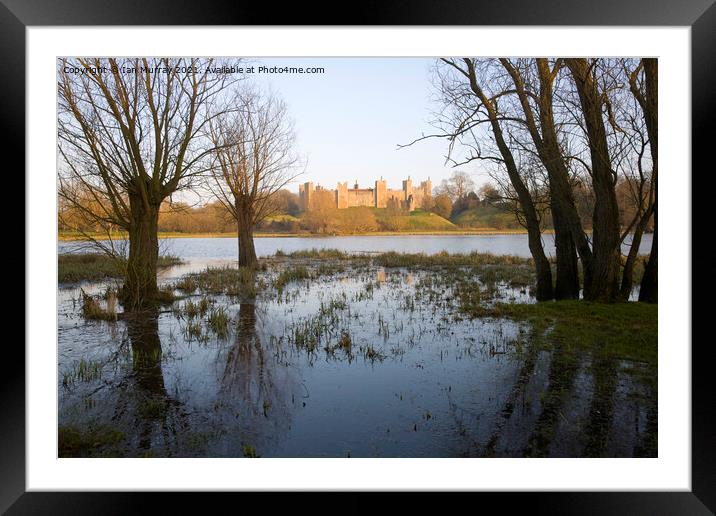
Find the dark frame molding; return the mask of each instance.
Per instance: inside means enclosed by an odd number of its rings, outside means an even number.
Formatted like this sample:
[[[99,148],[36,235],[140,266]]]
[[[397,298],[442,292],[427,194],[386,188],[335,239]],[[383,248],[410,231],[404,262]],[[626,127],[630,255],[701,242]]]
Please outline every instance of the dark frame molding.
[[[587,0],[454,0],[448,3],[437,0],[391,1],[368,0],[352,5],[350,25],[597,25],[626,26],[637,25],[691,26],[692,36],[692,163],[702,162],[701,171],[712,177],[716,94],[716,7],[713,0],[603,0],[599,2]],[[108,0],[0,0],[0,61],[4,71],[0,89],[0,127],[6,163],[11,151],[25,148],[25,30],[27,26],[60,25],[279,25],[299,23],[316,26],[321,15],[329,15],[320,24],[347,25],[336,11],[327,12],[301,2],[278,7],[266,2],[240,4],[211,0],[194,3],[186,0],[126,0],[122,3]],[[715,438],[712,364],[708,356],[709,344],[705,339],[692,348],[692,492],[538,493],[480,494],[480,502],[498,503],[501,509],[517,505],[539,514],[712,514],[716,512],[716,465],[714,459]],[[25,492],[25,350],[7,338],[5,364],[11,364],[0,377],[3,415],[0,425],[0,510],[9,514],[98,512],[123,513],[148,509],[147,501],[160,501],[163,512],[196,507],[206,509],[207,494],[189,500],[188,494]],[[369,511],[375,506],[369,495],[353,496],[332,509]],[[708,321],[710,301],[697,306],[692,295],[692,321]],[[708,190],[699,178],[699,189],[692,189],[693,206],[709,205]],[[691,248],[693,269],[713,273],[713,257],[696,257]],[[416,495],[403,507],[408,510],[423,506],[423,495]],[[26,193],[24,176],[18,175],[16,187]],[[258,497],[243,493],[242,506]],[[694,217],[703,233],[712,228]],[[23,152],[15,168],[25,167]],[[221,494],[219,500],[226,501],[235,494]],[[27,235],[23,220],[23,241]]]

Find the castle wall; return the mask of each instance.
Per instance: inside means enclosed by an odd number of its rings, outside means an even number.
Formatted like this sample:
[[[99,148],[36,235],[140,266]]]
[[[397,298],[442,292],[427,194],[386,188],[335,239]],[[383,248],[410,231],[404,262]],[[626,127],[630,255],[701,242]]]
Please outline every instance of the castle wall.
[[[369,207],[373,207],[375,203],[375,198],[374,193],[372,189],[351,189],[347,191],[347,203],[349,207],[362,206]]]
[[[400,206],[411,211],[422,206],[425,200],[432,197],[432,184],[430,180],[421,182],[419,186],[414,187],[411,178],[402,181],[402,189],[388,189],[386,181],[382,179],[375,181],[375,188],[358,188],[357,182],[354,188],[348,188],[348,182],[338,183],[336,190],[328,190],[309,182],[299,185],[299,203],[302,210],[307,211],[313,209],[313,205],[318,201],[319,192],[321,205],[330,204],[335,208],[342,209],[350,207],[369,207],[386,208],[390,200],[394,199],[399,202]]]
[[[389,199],[395,199],[400,202],[404,202],[405,200],[405,192],[402,190],[389,189],[386,194],[386,198]]]
[[[309,210],[315,210],[336,209],[336,190],[330,190],[317,186],[310,196]]]

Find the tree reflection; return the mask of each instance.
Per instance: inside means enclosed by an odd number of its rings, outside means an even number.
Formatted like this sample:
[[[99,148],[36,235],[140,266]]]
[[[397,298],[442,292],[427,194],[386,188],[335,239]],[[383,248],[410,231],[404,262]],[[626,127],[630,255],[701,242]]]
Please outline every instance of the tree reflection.
[[[170,397],[166,390],[162,368],[162,349],[159,331],[158,314],[154,312],[139,313],[126,318],[127,336],[130,344],[132,364],[130,381],[127,385],[129,398],[133,402],[134,430],[138,442],[137,446],[138,450],[150,451],[162,455],[172,455],[176,448],[175,439],[170,437],[177,431],[176,426],[181,424],[182,415],[178,403]],[[164,445],[164,449],[158,451],[157,447]]]
[[[617,387],[617,362],[614,358],[606,356],[593,356],[592,372],[594,387],[589,415],[585,430],[586,440],[584,455],[588,457],[600,457],[605,456],[614,416],[614,399]]]
[[[291,369],[278,363],[275,356],[261,338],[257,330],[257,320],[256,305],[252,303],[241,303],[239,312],[233,345],[220,358],[223,369],[220,374],[219,412],[224,418],[224,430],[232,434],[231,445],[240,448],[229,452],[240,456],[245,446],[256,448],[259,452],[290,428],[290,411],[297,398],[295,394],[297,383]]]

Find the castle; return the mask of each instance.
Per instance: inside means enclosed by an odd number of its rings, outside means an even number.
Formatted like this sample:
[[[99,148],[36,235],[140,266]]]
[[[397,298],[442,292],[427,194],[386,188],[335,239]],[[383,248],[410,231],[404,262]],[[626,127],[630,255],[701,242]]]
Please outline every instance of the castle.
[[[382,179],[376,180],[374,188],[359,188],[357,181],[352,188],[348,188],[348,182],[338,183],[336,189],[330,190],[309,182],[299,185],[299,202],[302,210],[307,211],[314,209],[317,198],[321,197],[329,203],[330,207],[340,209],[359,206],[379,208],[386,208],[391,200],[395,200],[401,208],[411,211],[426,204],[432,198],[432,183],[430,179],[421,182],[419,186],[413,187],[412,181],[409,176],[408,179],[402,181],[402,190],[389,189],[386,181]]]

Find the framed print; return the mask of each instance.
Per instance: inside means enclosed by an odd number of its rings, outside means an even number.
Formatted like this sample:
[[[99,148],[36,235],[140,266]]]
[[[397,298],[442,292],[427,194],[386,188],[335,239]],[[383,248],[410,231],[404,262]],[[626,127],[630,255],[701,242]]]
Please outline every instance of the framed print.
[[[141,507],[144,491],[415,491],[524,492],[519,499],[548,513],[588,512],[709,514],[714,510],[713,413],[704,347],[692,344],[692,321],[702,305],[692,302],[692,271],[713,269],[692,259],[692,209],[708,189],[691,187],[694,158],[706,157],[711,130],[716,8],[704,1],[673,7],[634,0],[611,5],[546,3],[538,12],[520,3],[383,6],[357,26],[331,20],[322,27],[290,11],[151,3],[140,13],[110,3],[2,2],[3,123],[8,150],[24,148],[25,194],[26,348],[4,381],[2,508],[12,514],[83,507],[123,513]]]

